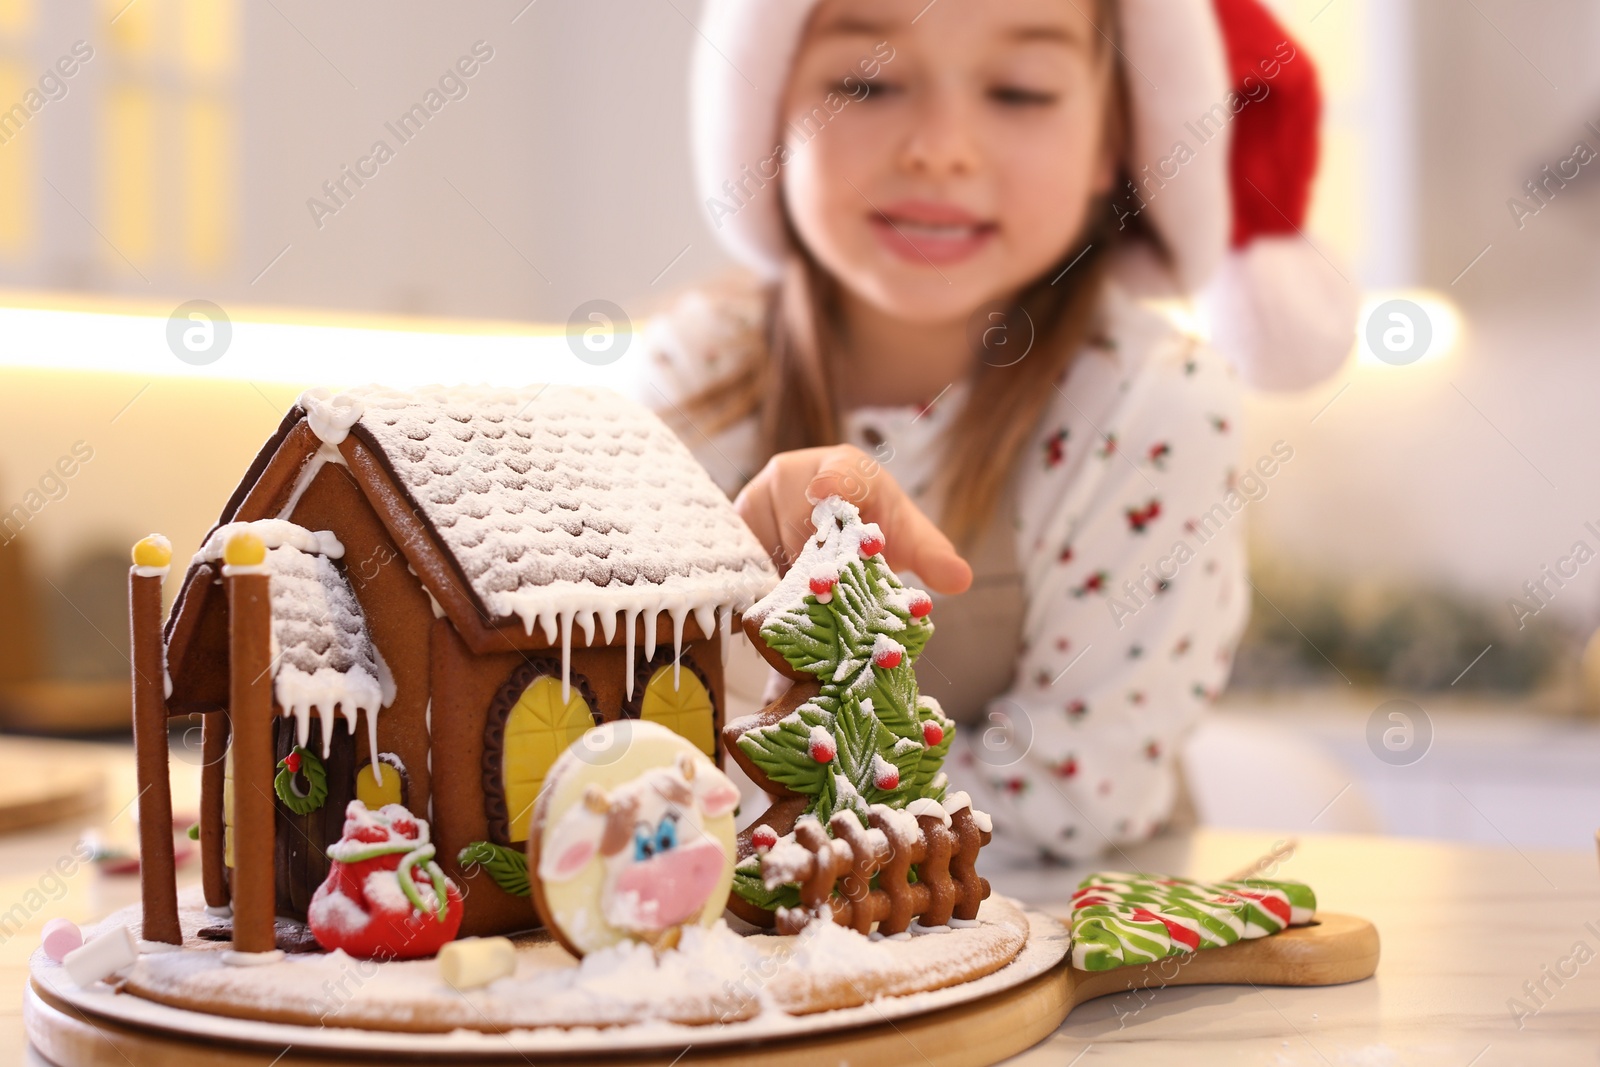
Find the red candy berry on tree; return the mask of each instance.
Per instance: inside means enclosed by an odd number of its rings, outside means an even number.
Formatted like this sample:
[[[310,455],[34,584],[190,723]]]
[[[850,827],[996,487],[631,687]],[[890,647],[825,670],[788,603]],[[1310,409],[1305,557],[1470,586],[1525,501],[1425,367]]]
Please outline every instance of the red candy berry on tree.
[[[819,603],[825,604],[831,601],[833,595],[832,591],[836,583],[836,579],[831,576],[812,576],[809,581],[809,587]]]
[[[884,550],[886,543],[881,533],[875,532],[869,532],[860,539],[858,546],[860,555],[864,558],[868,558],[878,555]]]
[[[909,614],[914,618],[920,619],[926,617],[932,611],[932,600],[926,593],[918,591],[912,598],[909,605]]]
[[[832,738],[823,733],[819,734],[814,732],[809,748],[809,753],[812,759],[818,763],[830,763],[836,756],[836,748]]]
[[[885,760],[880,756],[875,756],[873,782],[876,788],[885,791],[892,791],[898,788],[900,783],[900,775],[897,767]]]
[[[903,658],[903,652],[897,648],[885,648],[875,653],[873,657],[874,666],[885,669],[892,669],[900,665]]]
[[[770,827],[763,825],[755,828],[751,835],[751,844],[759,852],[764,852],[776,846],[778,839],[776,832]]]
[[[929,721],[923,724],[923,737],[926,746],[931,748],[940,744],[944,737],[944,732],[941,726],[936,722]]]

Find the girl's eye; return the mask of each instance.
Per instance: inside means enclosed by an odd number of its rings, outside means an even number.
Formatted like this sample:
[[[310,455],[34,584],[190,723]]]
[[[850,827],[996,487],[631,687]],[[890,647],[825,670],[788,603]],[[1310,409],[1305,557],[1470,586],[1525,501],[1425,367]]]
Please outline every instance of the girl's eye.
[[[899,92],[900,87],[882,80],[868,81],[861,79],[853,79],[836,83],[831,86],[832,92],[843,96],[852,97],[858,101],[863,101]]]
[[[657,832],[656,841],[656,851],[663,852],[676,848],[677,838],[677,815],[668,813],[663,819]]]
[[[648,827],[642,825],[636,828],[634,858],[636,862],[642,862],[653,857],[657,850],[656,838],[651,834]]]
[[[1038,91],[1012,86],[1000,86],[991,90],[990,95],[996,102],[1009,106],[1047,106],[1055,103],[1058,98],[1056,93]]]

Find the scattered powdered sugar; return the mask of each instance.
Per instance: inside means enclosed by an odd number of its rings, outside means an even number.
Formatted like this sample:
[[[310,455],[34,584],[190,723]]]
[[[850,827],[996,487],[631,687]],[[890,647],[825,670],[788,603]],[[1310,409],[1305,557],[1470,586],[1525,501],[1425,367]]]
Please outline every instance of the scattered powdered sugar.
[[[352,934],[361,930],[370,922],[371,916],[357,902],[341,893],[328,892],[315,895],[308,909],[308,921],[312,926]]]
[[[790,834],[783,837],[763,854],[761,867],[764,883],[769,890],[784,884],[799,881],[813,860],[813,854],[801,844]]]
[[[872,656],[875,663],[886,656],[893,656],[898,663],[905,656],[905,648],[900,642],[881,632],[875,636],[872,652]]]
[[[964,791],[953,791],[946,795],[941,805],[944,811],[952,814],[963,809],[970,809],[973,821],[976,826],[980,831],[992,833],[992,820],[989,814],[971,807],[971,800],[969,794]],[[942,787],[942,783],[935,779],[935,787]]]
[[[816,532],[808,539],[797,560],[774,589],[746,611],[745,615],[760,622],[773,613],[798,609],[811,593],[811,580],[836,580],[849,564],[860,558],[861,545],[864,540],[875,539],[881,543],[884,537],[876,523],[861,523],[859,508],[840,497],[832,496],[814,505],[811,520]]]
[[[480,989],[458,992],[444,985],[435,960],[378,962],[355,959],[342,952],[295,955],[256,968],[231,968],[222,963],[227,944],[198,940],[198,929],[215,921],[205,914],[199,893],[190,889],[179,904],[185,950],[140,957],[124,992],[177,1004],[215,1005],[215,1011],[251,1018],[271,1018],[322,1027],[417,1028],[434,1031],[527,1029],[629,1026],[628,1034],[651,1033],[669,1023],[718,1023],[857,1005],[880,998],[933,1007],[931,991],[991,974],[1031,948],[1029,917],[1003,897],[985,900],[979,920],[940,932],[913,929],[910,939],[869,939],[825,920],[792,937],[737,934],[725,924],[685,928],[678,948],[658,953],[643,945],[626,942],[576,961],[545,935],[516,937],[516,973]],[[1058,961],[1062,948],[1045,932],[1054,952],[1027,968],[1027,978]],[[693,1030],[663,1039],[680,1047],[695,1040]],[[631,1039],[612,1029],[601,1041],[609,1045]],[[33,967],[59,967],[38,954]],[[127,922],[137,907],[107,921]]]
[[[242,530],[256,534],[267,548],[265,566],[269,578],[273,657],[274,697],[283,714],[296,720],[296,741],[301,746],[308,744],[313,714],[323,719],[323,755],[330,753],[335,715],[341,715],[353,733],[360,712],[366,712],[371,750],[376,750],[376,721],[379,710],[394,701],[393,677],[371,638],[362,609],[346,579],[332,561],[343,556],[345,547],[328,531],[315,532],[284,519],[220,525],[211,533],[194,560],[211,564],[220,559],[229,538]]]
[[[568,644],[575,624],[592,640],[597,619],[609,642],[621,612],[629,632],[644,618],[652,652],[656,615],[668,612],[679,644],[684,620],[692,614],[708,632],[720,614],[742,610],[777,583],[769,556],[680,439],[648,409],[609,390],[552,385],[515,389],[469,386],[400,392],[371,386],[345,394],[361,406],[359,428],[387,458],[397,480],[459,565],[472,594],[494,618],[519,617],[529,633],[542,627],[549,642]]]
[[[914,814],[908,809],[898,809],[879,804],[868,809],[883,820],[883,831],[896,849],[909,848],[919,839],[921,832]]]

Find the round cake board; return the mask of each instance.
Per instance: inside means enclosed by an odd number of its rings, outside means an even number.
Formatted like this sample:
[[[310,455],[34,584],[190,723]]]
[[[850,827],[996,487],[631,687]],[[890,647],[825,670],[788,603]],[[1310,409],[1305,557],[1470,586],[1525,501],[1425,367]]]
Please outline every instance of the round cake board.
[[[1076,1005],[1097,997],[1165,986],[1231,984],[1314,986],[1361,980],[1374,974],[1379,956],[1378,932],[1367,920],[1324,913],[1314,925],[1292,928],[1276,935],[1140,966],[1090,974],[1071,967],[1065,958],[1025,979],[966,1002],[931,1001],[923,1012],[835,1031],[825,1027],[827,1013],[807,1018],[822,1025],[795,1037],[759,1042],[762,1063],[774,1067],[812,1067],[819,1062],[925,1061],[935,1067],[963,1067],[992,1064],[1027,1049],[1053,1032]],[[228,1044],[111,1018],[82,1009],[34,980],[23,1005],[25,1026],[37,1051],[60,1067],[116,1067],[130,1063],[158,1062],[178,1067],[269,1067],[274,1063],[305,1065],[344,1063],[361,1056],[356,1048],[333,1050],[295,1047],[293,1028],[283,1028],[282,1041]],[[540,1064],[648,1064],[748,1062],[753,1044],[695,1045],[692,1032],[682,1042],[615,1055],[539,1053]],[[459,1051],[432,1053],[420,1048],[404,1060],[417,1063],[524,1064],[528,1053],[508,1045],[502,1052],[482,1043],[468,1056]],[[1004,970],[973,985],[1001,981]]]

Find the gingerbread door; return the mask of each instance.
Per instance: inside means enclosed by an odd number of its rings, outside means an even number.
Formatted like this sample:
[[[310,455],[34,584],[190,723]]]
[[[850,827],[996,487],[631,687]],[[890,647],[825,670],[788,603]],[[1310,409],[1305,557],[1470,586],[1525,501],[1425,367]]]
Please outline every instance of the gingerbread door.
[[[279,769],[275,784],[276,833],[275,870],[277,915],[304,920],[312,895],[325,879],[330,868],[325,849],[340,839],[346,809],[356,793],[356,741],[349,731],[335,724],[328,756],[323,756],[322,719],[313,717],[308,743],[303,749],[296,745],[296,720],[279,717],[274,724],[275,750]]]

